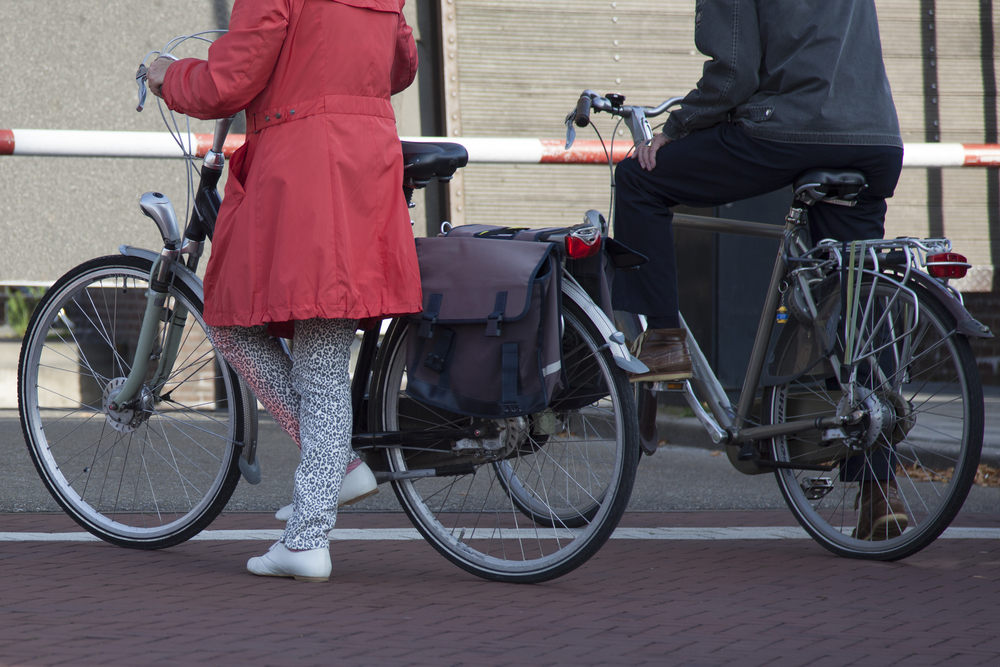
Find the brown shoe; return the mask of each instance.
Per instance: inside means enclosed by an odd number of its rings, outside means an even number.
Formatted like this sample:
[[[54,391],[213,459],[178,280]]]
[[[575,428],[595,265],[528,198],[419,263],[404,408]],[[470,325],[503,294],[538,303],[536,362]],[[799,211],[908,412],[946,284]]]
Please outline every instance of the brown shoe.
[[[692,376],[692,365],[686,342],[686,329],[655,329],[644,332],[635,343],[639,351],[636,357],[651,370],[640,374],[629,374],[629,382],[657,382],[686,380]]]
[[[855,510],[860,505],[857,527],[851,536],[861,540],[872,541],[880,541],[899,537],[909,524],[903,503],[899,500],[897,484],[894,480],[878,481],[861,481],[859,492],[855,502]]]

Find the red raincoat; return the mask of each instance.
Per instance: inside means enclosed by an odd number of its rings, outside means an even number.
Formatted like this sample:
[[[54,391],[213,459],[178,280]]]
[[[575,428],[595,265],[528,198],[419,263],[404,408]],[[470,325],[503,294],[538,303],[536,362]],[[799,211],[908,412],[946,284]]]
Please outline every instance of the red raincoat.
[[[233,155],[205,280],[205,319],[209,324],[250,326],[269,322],[277,333],[289,333],[288,322],[315,317],[365,319],[420,311],[421,303],[420,279],[409,217],[402,191],[402,156],[389,97],[414,81],[417,63],[415,45],[401,12],[404,0],[235,0],[228,32],[210,46],[208,60],[188,59],[173,63],[167,70],[161,94],[171,109],[202,119],[223,118],[246,109],[248,142]]]

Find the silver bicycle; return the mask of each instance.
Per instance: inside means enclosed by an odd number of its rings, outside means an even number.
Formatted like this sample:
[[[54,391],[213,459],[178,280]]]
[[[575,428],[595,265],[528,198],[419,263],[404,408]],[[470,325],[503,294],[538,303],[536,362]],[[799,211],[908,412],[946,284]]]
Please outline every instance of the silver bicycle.
[[[195,273],[221,206],[217,186],[225,161],[222,149],[231,122],[218,121],[213,146],[203,159],[188,222],[182,229],[167,198],[153,191],[142,196],[139,208],[156,223],[164,244],[158,251],[122,245],[119,255],[97,258],[70,270],[50,288],[32,316],[22,347],[18,375],[19,412],[26,442],[40,476],[61,507],[85,529],[113,544],[145,550],[173,546],[199,533],[222,511],[242,476],[252,483],[259,481],[256,399],[211,345],[204,331],[202,282]],[[567,382],[541,413],[509,419],[484,420],[450,413],[420,403],[406,395],[408,326],[404,318],[393,321],[383,335],[376,329],[363,333],[352,378],[353,446],[383,483],[390,483],[409,518],[431,545],[456,565],[486,579],[523,583],[552,579],[581,566],[610,536],[628,504],[640,453],[633,396],[625,370],[645,370],[630,354],[623,337],[566,269],[563,297],[563,358]],[[404,143],[404,187],[407,197],[434,178],[447,179],[469,159],[463,146],[446,143]],[[551,231],[545,239],[563,247],[567,257],[600,253],[605,230],[599,215],[573,227]],[[146,90],[140,67],[140,101]]]

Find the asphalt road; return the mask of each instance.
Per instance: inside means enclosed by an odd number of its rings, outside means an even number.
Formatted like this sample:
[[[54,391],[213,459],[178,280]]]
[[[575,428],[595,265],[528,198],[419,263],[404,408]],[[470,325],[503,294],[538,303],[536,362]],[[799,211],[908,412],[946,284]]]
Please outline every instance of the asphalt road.
[[[670,442],[686,441],[692,446],[662,445],[654,456],[643,456],[629,507],[630,511],[750,510],[785,509],[785,504],[771,474],[747,476],[734,470],[722,452],[697,446],[704,443],[693,439],[688,422],[662,434]],[[256,486],[241,481],[227,508],[230,512],[269,512],[291,502],[292,479],[298,460],[298,449],[267,415],[262,415],[260,423],[259,453],[262,469],[262,482]],[[26,449],[16,411],[0,409],[0,458],[3,462],[4,484],[0,485],[0,513],[60,511],[39,479]],[[963,511],[982,513],[1000,513],[1000,488],[973,487]],[[348,512],[393,512],[401,510],[389,487],[382,487],[382,492],[370,499],[341,511]],[[990,432],[995,426],[991,418]]]

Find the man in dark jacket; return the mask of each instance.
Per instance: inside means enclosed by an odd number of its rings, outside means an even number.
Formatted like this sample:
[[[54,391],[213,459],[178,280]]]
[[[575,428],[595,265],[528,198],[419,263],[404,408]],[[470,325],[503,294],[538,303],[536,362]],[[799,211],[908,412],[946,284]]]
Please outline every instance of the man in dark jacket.
[[[650,249],[651,261],[637,271],[621,273],[614,282],[614,308],[647,316],[648,325],[639,356],[651,371],[631,377],[633,381],[660,381],[690,378],[691,365],[679,319],[671,205],[712,206],[765,194],[791,184],[798,175],[811,168],[856,169],[864,173],[869,184],[854,208],[819,203],[808,211],[812,239],[858,240],[883,237],[886,206],[899,178],[903,152],[897,117],[884,67],[874,0],[697,0],[694,43],[708,58],[697,86],[670,115],[661,134],[636,149],[634,159],[622,160],[616,171],[617,195],[615,237],[630,247]],[[882,501],[877,526],[858,527],[863,532],[879,531],[887,521],[895,526],[882,539],[906,527],[888,460],[882,471],[857,473],[851,481],[880,483]]]

